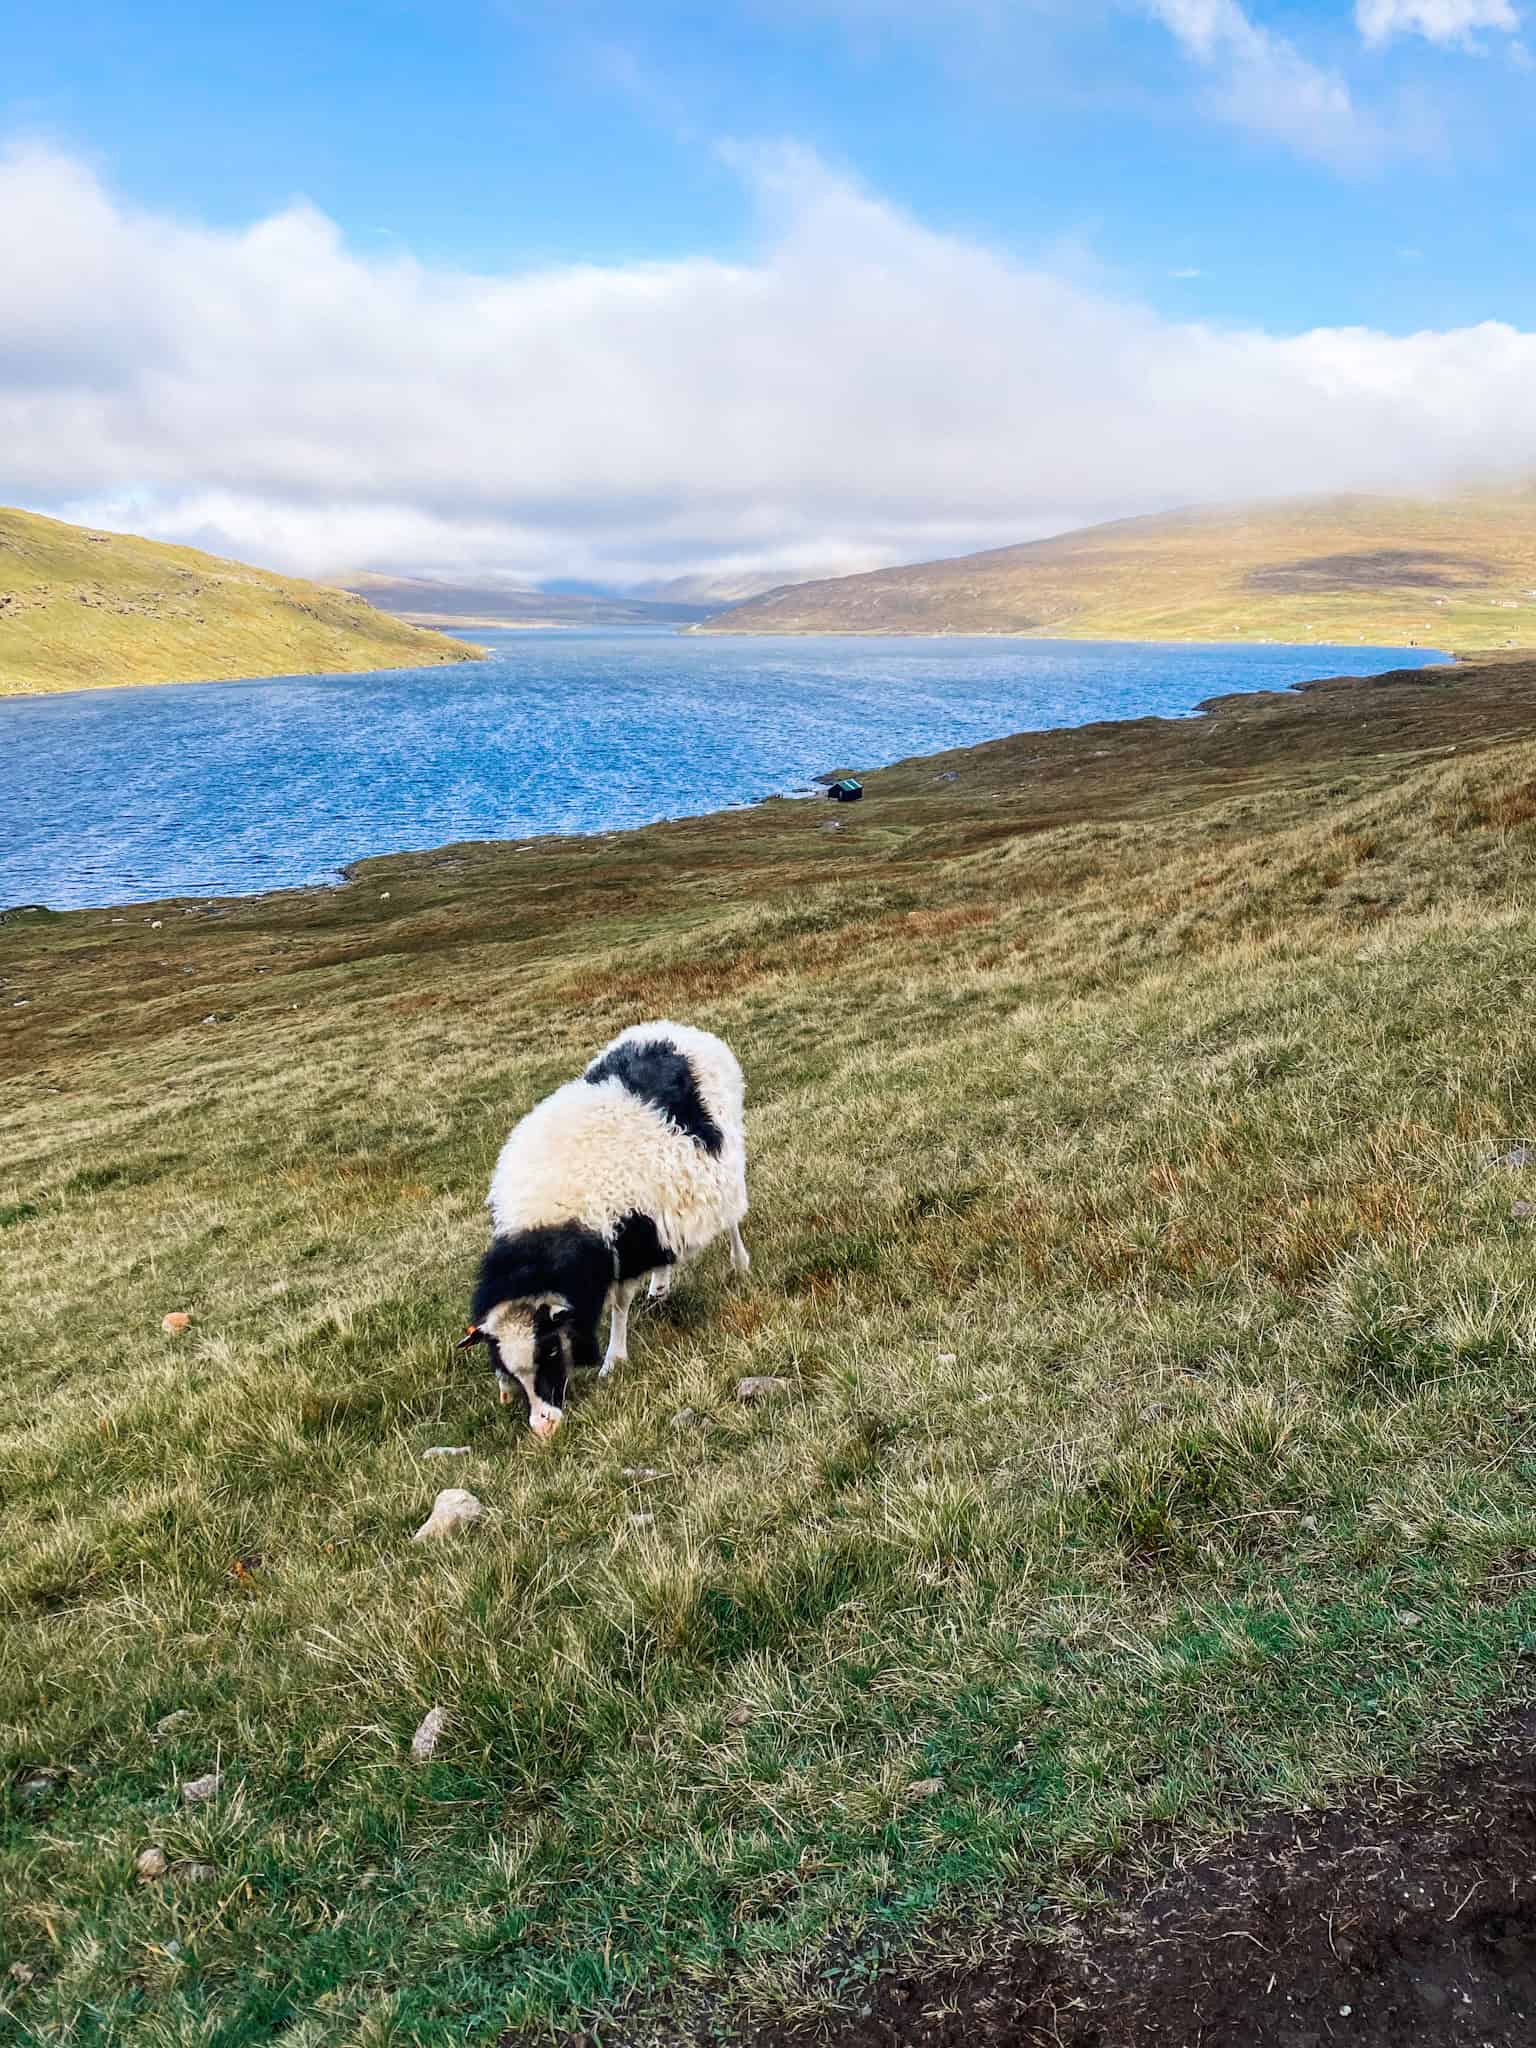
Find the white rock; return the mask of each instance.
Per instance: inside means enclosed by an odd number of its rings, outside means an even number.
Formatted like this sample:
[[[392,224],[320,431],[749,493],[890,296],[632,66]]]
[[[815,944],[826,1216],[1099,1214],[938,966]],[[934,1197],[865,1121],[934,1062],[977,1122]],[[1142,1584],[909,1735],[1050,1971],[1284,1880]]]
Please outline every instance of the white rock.
[[[192,1723],[194,1717],[190,1709],[179,1709],[168,1713],[157,1723],[153,1732],[153,1738],[157,1741],[166,1741]]]
[[[739,1382],[737,1391],[739,1400],[748,1404],[790,1392],[790,1382],[783,1378],[763,1375],[746,1377]]]
[[[222,1783],[222,1772],[214,1771],[194,1780],[183,1782],[181,1789],[182,1802],[189,1805],[206,1802],[219,1794]]]
[[[156,1845],[149,1845],[139,1852],[135,1862],[136,1874],[141,1881],[148,1882],[154,1881],[164,1876],[168,1866],[164,1851]]]
[[[426,1715],[416,1730],[412,1740],[411,1753],[414,1760],[424,1762],[431,1758],[447,1722],[447,1710],[436,1705]]]
[[[457,1534],[480,1519],[484,1512],[483,1504],[472,1494],[463,1489],[449,1488],[438,1492],[429,1519],[415,1532],[413,1540],[418,1543]]]
[[[448,1458],[469,1455],[471,1446],[434,1446],[424,1450],[422,1454],[424,1458]]]

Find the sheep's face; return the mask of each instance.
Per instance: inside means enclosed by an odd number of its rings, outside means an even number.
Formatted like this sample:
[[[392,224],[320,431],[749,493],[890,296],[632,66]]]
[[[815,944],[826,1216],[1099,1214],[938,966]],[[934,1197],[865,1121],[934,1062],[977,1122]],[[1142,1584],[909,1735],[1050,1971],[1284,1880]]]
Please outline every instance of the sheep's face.
[[[532,1301],[503,1302],[484,1317],[469,1341],[483,1340],[490,1350],[496,1386],[502,1403],[512,1403],[521,1396],[527,1403],[529,1429],[541,1439],[549,1439],[561,1425],[572,1361],[570,1304],[561,1297],[551,1296]]]

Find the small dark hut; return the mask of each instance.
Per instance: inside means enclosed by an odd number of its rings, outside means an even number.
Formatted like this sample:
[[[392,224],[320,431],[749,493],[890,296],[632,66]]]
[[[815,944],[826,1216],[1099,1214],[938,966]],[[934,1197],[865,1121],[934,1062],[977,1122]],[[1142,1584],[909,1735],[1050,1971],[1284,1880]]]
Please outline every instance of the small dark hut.
[[[842,777],[828,785],[827,795],[830,800],[846,803],[860,801],[864,793],[861,782],[854,777]]]

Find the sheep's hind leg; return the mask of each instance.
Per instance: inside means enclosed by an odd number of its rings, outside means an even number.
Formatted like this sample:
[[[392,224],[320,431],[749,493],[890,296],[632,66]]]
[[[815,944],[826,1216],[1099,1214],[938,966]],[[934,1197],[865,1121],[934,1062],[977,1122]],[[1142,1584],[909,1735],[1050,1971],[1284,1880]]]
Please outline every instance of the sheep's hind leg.
[[[610,1375],[615,1365],[627,1361],[627,1322],[630,1305],[639,1286],[639,1280],[618,1283],[612,1292],[610,1329],[606,1355],[598,1376],[603,1379]]]
[[[730,1259],[733,1270],[741,1276],[750,1271],[751,1260],[742,1239],[739,1228],[735,1223],[729,1226],[729,1237]]]

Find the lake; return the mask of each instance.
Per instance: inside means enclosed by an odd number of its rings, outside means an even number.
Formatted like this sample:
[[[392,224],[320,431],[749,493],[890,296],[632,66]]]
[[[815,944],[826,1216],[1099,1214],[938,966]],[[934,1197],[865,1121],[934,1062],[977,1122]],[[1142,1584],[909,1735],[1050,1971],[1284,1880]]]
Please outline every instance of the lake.
[[[39,901],[61,910],[182,895],[215,896],[334,881],[343,865],[361,856],[467,840],[600,831],[728,807],[803,788],[832,767],[864,768],[1025,730],[1156,713],[1180,717],[1211,695],[1444,660],[1427,649],[1047,642],[981,638],[716,638],[636,633],[476,632],[493,651],[488,661],[445,668],[92,691],[0,701],[0,906]]]

